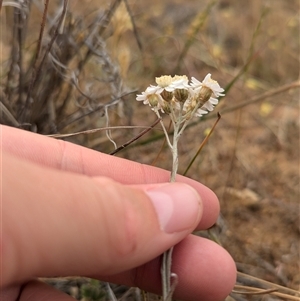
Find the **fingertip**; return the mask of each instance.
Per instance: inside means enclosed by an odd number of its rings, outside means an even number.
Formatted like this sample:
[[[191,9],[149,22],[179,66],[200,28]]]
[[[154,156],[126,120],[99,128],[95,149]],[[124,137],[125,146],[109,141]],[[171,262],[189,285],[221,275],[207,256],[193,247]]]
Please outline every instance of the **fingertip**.
[[[204,209],[203,208],[204,214],[203,213],[204,218],[201,221],[199,225],[199,229],[207,229],[213,226],[216,222],[220,213],[220,204],[219,200],[217,196],[212,190],[207,187],[206,186],[204,191],[203,191],[201,196],[203,201],[203,205]]]
[[[220,212],[220,205],[219,200],[216,194],[209,188],[201,183],[189,178],[182,176],[178,175],[178,181],[185,183],[189,185],[195,189],[197,191],[201,198],[203,209],[203,214],[201,220],[198,225],[197,229],[200,230],[207,229],[214,225],[217,220],[218,217]]]
[[[225,299],[231,292],[236,280],[236,267],[234,262],[229,253],[220,246],[210,240],[192,235],[190,235],[175,246],[173,251],[171,272],[177,274],[178,283],[175,290],[174,299],[196,301],[202,300],[209,301],[220,301]],[[105,281],[120,283],[130,286],[136,286],[153,293],[157,294],[161,294],[160,270],[162,261],[158,258],[155,259],[137,268],[127,272],[109,277],[105,277]]]
[[[224,300],[232,291],[236,282],[236,278],[237,274],[236,265],[233,259],[230,254],[226,250],[215,243],[211,241],[216,251],[214,256],[215,262],[212,268],[215,268],[215,289],[213,295],[211,299],[207,299],[207,301],[211,300],[212,301]]]
[[[180,299],[195,301],[199,300],[214,301],[223,300],[231,293],[236,281],[236,266],[234,261],[228,252],[220,246],[212,241],[194,236],[191,235],[176,246],[173,252],[173,270],[179,277],[178,291],[176,292],[176,296]],[[203,247],[198,244],[201,239]],[[194,248],[197,244],[198,248]]]

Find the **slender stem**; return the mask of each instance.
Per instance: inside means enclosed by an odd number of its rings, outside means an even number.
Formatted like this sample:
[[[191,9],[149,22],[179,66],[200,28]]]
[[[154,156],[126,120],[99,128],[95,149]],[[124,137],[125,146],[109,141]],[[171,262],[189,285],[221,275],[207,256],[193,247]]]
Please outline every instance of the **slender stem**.
[[[160,120],[160,123],[162,127],[165,134],[166,140],[168,144],[168,145],[172,151],[173,147],[171,143],[169,138],[168,133],[164,125],[162,120]]]
[[[165,136],[167,142],[169,147],[171,150],[171,152],[173,147],[170,141],[168,132],[164,125],[164,124],[160,115],[158,111],[155,111],[156,114],[160,120],[160,123],[164,132]]]
[[[178,168],[178,142],[182,132],[182,129],[180,129],[180,126],[183,120],[182,118],[183,116],[183,104],[181,104],[178,116],[172,116],[171,114],[171,118],[173,123],[174,131],[173,135],[172,154],[172,167],[170,179],[170,182],[175,182],[177,172]]]
[[[161,267],[162,283],[162,291],[163,301],[171,301],[172,293],[171,277],[171,273],[172,257],[173,247],[170,248],[170,249],[163,253],[163,258]]]
[[[178,133],[179,128],[175,123],[174,125],[174,132],[172,148],[172,167],[171,171],[170,182],[175,182],[177,172],[178,168],[178,142],[179,138]]]
[[[187,119],[186,119],[184,115],[182,119],[183,124],[180,130],[178,135],[180,136],[190,122],[191,120],[191,118]],[[200,108],[199,103],[193,110],[190,115],[191,117],[194,116],[194,115],[199,108],[199,106]]]
[[[170,117],[172,121],[174,129],[173,138],[172,144],[168,141],[172,154],[172,166],[170,178],[170,182],[175,182],[178,168],[178,143],[180,136],[182,132],[180,126],[182,122],[183,112],[183,105],[181,105],[178,116],[175,116],[175,112],[171,111]],[[174,285],[171,284],[172,275],[171,271],[172,261],[172,257],[173,247],[168,250],[168,251],[164,252],[162,262],[161,271],[162,279],[162,283],[163,301],[171,301],[172,297],[176,284]],[[166,140],[169,141],[168,134],[165,130]]]

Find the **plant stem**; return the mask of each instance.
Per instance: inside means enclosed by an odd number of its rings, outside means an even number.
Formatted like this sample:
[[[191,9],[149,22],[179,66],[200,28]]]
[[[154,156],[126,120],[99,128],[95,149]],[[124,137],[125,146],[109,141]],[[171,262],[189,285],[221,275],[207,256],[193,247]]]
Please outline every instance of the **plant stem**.
[[[172,257],[173,247],[170,248],[170,249],[163,253],[163,258],[161,267],[162,285],[162,291],[163,301],[171,301],[172,294],[171,289],[171,271]]]
[[[162,283],[163,301],[172,301],[172,297],[175,286],[171,285],[171,281],[172,275],[171,270],[172,262],[172,258],[173,246],[167,251],[163,253],[163,259],[161,269]],[[178,168],[178,141],[180,137],[180,128],[181,118],[182,114],[180,113],[178,120],[172,120],[174,128],[173,141],[171,149],[172,155],[172,166],[170,178],[170,182],[175,182]],[[168,140],[168,135],[167,138]]]
[[[176,176],[178,168],[178,143],[179,137],[178,133],[179,127],[177,126],[174,127],[174,132],[172,148],[172,167],[171,171],[170,182],[175,182],[176,178]]]

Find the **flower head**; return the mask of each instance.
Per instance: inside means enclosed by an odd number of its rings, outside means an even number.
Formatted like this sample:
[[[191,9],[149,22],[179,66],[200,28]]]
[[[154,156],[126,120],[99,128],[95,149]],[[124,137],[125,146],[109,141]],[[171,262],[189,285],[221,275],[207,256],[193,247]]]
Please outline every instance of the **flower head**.
[[[189,81],[187,76],[184,75],[182,76],[175,75],[173,78],[173,79],[172,83],[171,83],[169,88],[173,90],[178,89],[186,89],[186,90],[190,87],[188,81]]]
[[[172,82],[173,79],[172,76],[168,75],[163,75],[165,76],[156,77],[155,82],[156,80],[157,85],[161,87],[161,88],[165,88],[169,86]]]
[[[197,91],[201,90],[201,88],[206,88],[210,90],[211,90],[215,97],[223,96],[226,95],[221,93],[224,92],[224,89],[220,87],[220,86],[216,80],[211,79],[211,73],[207,74],[203,81],[203,82],[198,81],[196,78],[192,77],[191,82],[191,87],[192,87]]]
[[[221,93],[225,90],[219,86],[217,81],[211,79],[211,74],[207,74],[202,82],[198,81],[196,78],[192,77],[190,85],[188,77],[184,75],[182,76],[176,75],[173,77],[169,75],[165,75],[160,77],[156,77],[156,86],[151,85],[141,94],[137,95],[137,100],[149,105],[158,114],[159,110],[164,113],[171,114],[181,114],[181,118],[184,117],[188,119],[194,116],[200,117],[213,110],[218,103],[218,97],[225,95]],[[177,116],[170,116],[175,120]]]
[[[221,88],[217,81],[211,79],[211,75],[210,73],[206,75],[206,76],[202,82],[198,81],[196,78],[192,77],[191,84],[195,92],[197,100],[200,103],[199,108],[196,112],[195,116],[201,117],[203,114],[207,114],[208,112],[213,110],[216,105],[218,104],[218,100],[217,97],[226,95],[221,93],[225,90]]]
[[[143,101],[143,104],[147,104],[154,110],[158,110],[162,108],[163,101],[161,98],[160,94],[162,91],[161,87],[150,85],[142,94],[138,94],[136,98],[137,101]]]
[[[173,81],[170,85],[169,87],[169,91],[173,91],[174,93],[175,101],[184,102],[188,99],[189,95],[189,93],[190,85],[189,85],[187,76],[180,76],[176,75],[175,77],[174,75]]]

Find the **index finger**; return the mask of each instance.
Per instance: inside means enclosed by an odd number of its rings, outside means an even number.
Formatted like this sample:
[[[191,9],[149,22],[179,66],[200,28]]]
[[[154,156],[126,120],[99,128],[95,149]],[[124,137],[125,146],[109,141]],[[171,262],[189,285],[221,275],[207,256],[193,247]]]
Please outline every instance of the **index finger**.
[[[29,160],[38,164],[61,170],[93,176],[105,176],[126,185],[139,184],[148,184],[169,182],[170,172],[159,168],[142,164],[128,160],[105,154],[67,142],[51,138],[41,135],[1,125],[0,130],[2,134],[1,144],[4,150],[23,159]],[[211,227],[215,222],[219,213],[219,203],[217,197],[210,189],[198,182],[183,176],[178,175],[175,180],[188,184],[198,191],[201,196],[203,204],[203,217],[198,227],[202,229]]]

